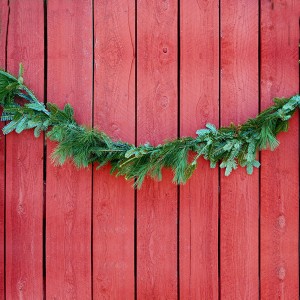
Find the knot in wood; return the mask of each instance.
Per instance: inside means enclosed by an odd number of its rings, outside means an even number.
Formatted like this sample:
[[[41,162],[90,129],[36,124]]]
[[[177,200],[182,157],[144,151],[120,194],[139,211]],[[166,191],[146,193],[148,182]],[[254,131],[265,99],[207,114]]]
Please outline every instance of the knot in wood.
[[[280,267],[278,270],[278,277],[280,280],[284,280],[286,273],[286,271],[284,267]]]
[[[285,217],[284,215],[280,215],[277,220],[277,223],[280,229],[283,229],[285,227],[286,223]]]
[[[169,105],[169,98],[166,96],[162,96],[160,100],[161,100],[161,107],[163,108],[167,108]]]

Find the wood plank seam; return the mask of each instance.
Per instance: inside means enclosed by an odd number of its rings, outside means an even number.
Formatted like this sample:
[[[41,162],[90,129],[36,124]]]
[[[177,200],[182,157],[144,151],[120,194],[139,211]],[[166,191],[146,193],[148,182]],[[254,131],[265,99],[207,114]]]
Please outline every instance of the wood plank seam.
[[[47,289],[46,282],[46,259],[47,255],[46,250],[46,213],[47,205],[46,201],[47,187],[46,182],[47,184],[47,145],[46,136],[43,132],[43,234],[43,290],[43,298],[46,299],[46,287]],[[48,61],[47,63],[48,55],[48,43],[47,20],[47,1],[43,1],[44,23],[44,104],[47,105],[47,93],[48,77],[47,79],[48,71]]]
[[[6,294],[6,237],[6,136],[2,136],[0,143],[1,149],[2,150],[1,157],[1,173],[0,177],[1,183],[0,182],[1,190],[0,201],[1,209],[0,216],[1,238],[1,245],[0,256],[1,254],[0,263],[0,278],[1,282],[0,285],[0,298],[5,300]],[[0,15],[0,28],[2,29],[0,33],[0,46],[1,50],[0,57],[1,64],[7,71],[8,39],[8,35],[10,15],[10,10],[9,3],[1,0],[0,3],[1,12]],[[4,124],[2,124],[1,129],[3,128]]]

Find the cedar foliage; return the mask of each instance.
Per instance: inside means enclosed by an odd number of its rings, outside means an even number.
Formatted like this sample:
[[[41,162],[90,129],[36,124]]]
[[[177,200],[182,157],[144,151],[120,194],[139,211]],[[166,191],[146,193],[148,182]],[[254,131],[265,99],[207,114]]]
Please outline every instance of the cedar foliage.
[[[227,127],[216,128],[213,124],[207,124],[205,129],[197,130],[195,138],[187,137],[171,140],[156,146],[147,143],[137,146],[120,141],[115,141],[103,132],[94,128],[90,128],[80,125],[75,121],[73,108],[67,103],[63,109],[58,108],[55,104],[48,103],[47,107],[36,98],[34,94],[23,82],[23,68],[21,64],[18,78],[0,69],[0,104],[3,108],[1,120],[9,123],[3,128],[3,133],[7,134],[13,131],[20,133],[24,130],[34,129],[34,137],[38,137],[43,130],[50,140],[57,142],[57,146],[52,155],[54,163],[61,166],[67,160],[72,160],[77,167],[85,167],[92,163],[96,163],[99,168],[110,163],[111,167],[111,173],[117,176],[122,175],[128,180],[132,180],[135,186],[140,187],[147,176],[160,180],[162,180],[162,168],[171,168],[174,173],[173,181],[178,184],[184,183],[190,178],[197,166],[199,156],[210,161],[210,166],[214,168],[219,164],[220,168],[224,168],[226,177],[239,166],[246,168],[248,174],[252,174],[254,167],[258,168],[260,164],[256,157],[257,151],[269,148],[273,150],[280,144],[276,138],[279,133],[288,129],[288,121],[300,105],[300,96],[296,95],[289,98],[274,98],[274,105],[265,110],[254,118],[249,119],[243,124],[237,126],[233,124]],[[22,99],[25,104],[20,103],[17,99]]]

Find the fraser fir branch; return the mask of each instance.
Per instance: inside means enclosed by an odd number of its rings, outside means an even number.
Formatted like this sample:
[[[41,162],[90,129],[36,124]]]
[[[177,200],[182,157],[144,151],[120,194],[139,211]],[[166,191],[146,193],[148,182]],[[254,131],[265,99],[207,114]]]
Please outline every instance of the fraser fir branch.
[[[147,143],[137,147],[121,141],[114,141],[102,131],[82,126],[75,121],[73,108],[68,104],[62,109],[58,108],[55,104],[48,103],[46,108],[43,103],[39,102],[34,94],[24,83],[22,65],[20,69],[18,78],[0,69],[0,104],[3,108],[1,121],[9,122],[3,129],[3,133],[7,134],[13,131],[19,133],[27,129],[34,129],[34,134],[37,138],[43,130],[47,133],[47,137],[51,140],[57,142],[57,146],[52,155],[53,160],[55,164],[63,164],[67,160],[72,160],[77,167],[85,167],[92,163],[98,164],[98,169],[110,162],[111,172],[117,176],[124,176],[128,180],[135,181],[135,186],[140,187],[147,176],[161,180],[163,168],[171,168],[174,173],[173,182],[178,183],[185,183],[192,175],[197,166],[198,160],[201,156],[205,159],[210,161],[211,168],[215,168],[220,161],[220,168],[224,168],[226,177],[239,166],[246,168],[248,174],[252,174],[254,167],[258,168],[260,164],[256,159],[257,151],[268,148],[273,150],[280,144],[276,138],[279,133],[288,129],[288,121],[300,105],[300,96],[296,95],[289,98],[274,98],[274,105],[266,109],[254,118],[249,119],[243,124],[237,126],[233,124],[227,127],[216,128],[213,124],[207,124],[205,129],[196,130],[197,138],[187,137],[168,141],[155,147]],[[17,102],[15,98],[22,98],[25,102],[24,106]]]

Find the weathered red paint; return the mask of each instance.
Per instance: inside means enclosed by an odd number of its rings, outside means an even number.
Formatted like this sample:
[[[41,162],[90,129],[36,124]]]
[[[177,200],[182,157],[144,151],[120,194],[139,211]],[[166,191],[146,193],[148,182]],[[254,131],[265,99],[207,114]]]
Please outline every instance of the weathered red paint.
[[[177,0],[165,1],[138,1],[137,11],[137,144],[149,142],[155,144],[163,142],[166,137],[176,137],[178,133],[177,122],[178,101],[177,72],[177,8],[178,4]],[[139,299],[177,299],[177,191],[177,187],[171,183],[172,179],[171,172],[167,171],[163,173],[163,182],[155,182],[147,179],[142,189],[137,192],[137,295]]]
[[[273,152],[262,152],[261,157],[262,162],[261,173],[261,214],[260,219],[261,229],[260,258],[261,290],[261,299],[299,299],[299,256],[298,252],[299,242],[299,142],[299,113],[291,119],[289,132],[279,135],[280,147]],[[299,32],[296,28],[299,24],[300,6],[298,1],[261,1],[261,104],[263,109],[272,103],[271,98],[288,96],[299,92],[299,73],[298,54]]]
[[[90,299],[92,294],[91,261],[91,241],[92,169],[77,170],[73,165],[69,164],[62,167],[54,167],[49,156],[55,147],[53,143],[47,142],[47,159],[46,219],[46,297],[50,299]],[[54,100],[61,107],[68,102],[75,108],[75,117],[80,122],[91,125],[92,115],[92,66],[93,54],[92,5],[90,0],[81,1],[53,0],[48,2],[47,13],[48,51],[48,65],[47,98],[49,102]]]
[[[297,299],[299,294],[299,140],[299,117],[295,116],[291,122],[290,131],[279,136],[281,146],[274,152],[261,152],[262,168],[250,176],[240,169],[227,178],[216,169],[212,170],[206,161],[200,159],[198,170],[186,185],[179,188],[171,183],[172,173],[164,169],[163,181],[158,183],[148,179],[137,193],[125,179],[110,177],[108,167],[100,171],[90,168],[78,170],[70,164],[54,168],[49,157],[54,147],[53,143],[47,142],[47,158],[43,157],[43,139],[36,140],[31,132],[7,135],[6,152],[4,139],[0,139],[0,299],[86,299],[198,299]],[[19,61],[24,62],[26,82],[42,101],[44,94],[44,76],[47,68],[47,100],[62,106],[69,101],[75,108],[75,117],[79,122],[97,127],[115,138],[138,144],[148,142],[157,144],[171,137],[192,135],[207,122],[226,126],[232,121],[240,123],[255,115],[270,104],[273,96],[290,96],[299,90],[298,39],[298,22],[300,6],[296,0],[274,1],[227,1],[197,0],[141,1],[125,0],[103,1],[58,1],[0,0],[0,67],[5,67],[7,55],[8,70],[17,75]],[[43,216],[43,159],[46,159],[46,207]],[[48,50],[44,49],[44,27],[46,23]],[[44,69],[44,53],[47,65]]]
[[[122,139],[134,144],[135,140],[135,20],[135,1],[102,1],[96,0],[94,4],[94,21],[95,56],[94,67],[95,74],[94,89],[94,126],[103,130],[116,139]],[[94,299],[133,299],[135,290],[134,269],[134,190],[131,185],[122,178],[116,178],[109,175],[109,166],[98,171],[95,164],[93,186],[93,289]]]
[[[258,236],[259,180],[257,168],[252,176],[247,175],[245,169],[240,168],[232,173],[229,178],[224,176],[224,169],[221,170],[220,195],[220,294],[222,299],[258,299],[259,290],[258,265]],[[221,125],[228,126],[230,122],[241,123],[258,113],[258,89],[259,85],[258,68],[258,17],[259,7],[257,1],[230,1],[221,1],[221,47],[220,51],[221,73],[220,99]]]
[[[5,138],[2,137],[0,140],[0,299],[5,299]],[[0,29],[1,27],[0,36],[0,66],[5,69],[6,61],[6,38],[8,22],[8,5],[7,1],[0,0]],[[1,124],[0,130],[3,128],[4,124]]]
[[[13,133],[6,137],[6,299],[25,299],[42,298],[43,292],[43,261],[42,257],[43,241],[42,223],[43,219],[43,139],[35,140],[32,130],[19,134]],[[7,69],[17,75],[19,67],[19,62],[22,62],[26,71],[26,83],[34,89],[37,96],[42,100],[44,95],[44,18],[42,1],[34,1],[26,0],[22,1],[9,1],[9,24],[7,40]]]
[[[180,65],[180,136],[195,136],[196,130],[205,126],[209,122],[218,125],[219,121],[219,11],[217,1],[183,1],[181,5],[180,17],[180,52],[181,56]],[[180,230],[179,234],[180,252],[180,299],[216,299],[218,295],[218,169],[211,169],[207,161],[201,158],[197,170],[188,183],[180,188]],[[198,271],[201,265],[201,272]]]

